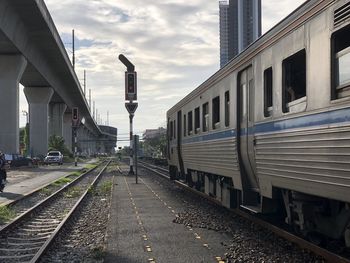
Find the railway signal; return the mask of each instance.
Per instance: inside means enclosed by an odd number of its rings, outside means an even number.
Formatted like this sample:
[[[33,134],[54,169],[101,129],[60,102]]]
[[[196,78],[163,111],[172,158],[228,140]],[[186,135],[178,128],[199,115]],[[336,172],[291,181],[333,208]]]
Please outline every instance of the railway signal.
[[[137,72],[125,72],[125,100],[131,100],[129,101],[137,100]]]
[[[130,114],[134,114],[138,106],[138,103],[128,102],[130,103],[125,103],[125,106],[127,110],[129,113]]]
[[[73,127],[77,127],[79,123],[79,112],[77,107],[73,107],[75,108],[72,108],[72,125]]]
[[[118,58],[127,68],[127,70],[125,73],[125,100],[128,100],[129,102],[124,104],[129,113],[130,129],[130,167],[129,174],[132,175],[134,174],[133,165],[134,167],[134,162],[133,139],[133,117],[138,105],[138,103],[134,103],[133,100],[137,100],[137,74],[135,71],[135,66],[122,54],[120,54]],[[136,178],[136,184],[137,182],[137,176]]]

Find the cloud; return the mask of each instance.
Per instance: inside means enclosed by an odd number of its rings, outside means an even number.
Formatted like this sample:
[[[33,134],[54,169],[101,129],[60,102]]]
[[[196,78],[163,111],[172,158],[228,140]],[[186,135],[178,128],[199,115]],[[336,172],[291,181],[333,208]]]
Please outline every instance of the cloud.
[[[135,130],[140,131],[150,128],[156,128],[164,124],[166,111],[175,104],[219,69],[219,6],[218,1],[197,0],[165,0],[161,1],[147,0],[45,0],[58,30],[68,50],[71,51],[71,30],[75,28],[76,44],[76,71],[79,79],[83,78],[83,70],[87,70],[87,90],[91,89],[94,100],[101,116],[105,116],[108,110],[110,114],[110,124],[118,128],[121,133],[129,133],[129,119],[124,104],[124,74],[125,68],[117,58],[121,52],[133,62],[138,73],[138,99],[139,107],[136,112],[135,121]],[[264,32],[270,27],[304,1],[298,0],[289,1],[263,0]]]

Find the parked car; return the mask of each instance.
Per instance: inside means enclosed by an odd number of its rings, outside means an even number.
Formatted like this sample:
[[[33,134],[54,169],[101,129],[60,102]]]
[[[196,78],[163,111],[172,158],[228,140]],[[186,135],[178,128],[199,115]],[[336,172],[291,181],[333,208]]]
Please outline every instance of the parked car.
[[[31,158],[22,156],[23,155],[17,154],[5,154],[5,158],[6,160],[10,166],[11,167],[29,166],[29,167],[33,166],[33,161]]]
[[[51,151],[47,153],[47,155],[44,160],[44,163],[47,164],[58,163],[56,164],[62,165],[63,163],[63,156],[60,151]]]

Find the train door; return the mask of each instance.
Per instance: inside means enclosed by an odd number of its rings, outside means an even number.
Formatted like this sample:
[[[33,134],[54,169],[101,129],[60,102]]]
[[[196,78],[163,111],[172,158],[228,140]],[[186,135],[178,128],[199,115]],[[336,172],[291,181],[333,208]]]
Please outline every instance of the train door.
[[[171,158],[170,153],[170,120],[168,117],[167,124],[167,135],[166,133],[167,137],[167,156],[169,162]]]
[[[184,169],[184,165],[182,155],[182,121],[182,111],[179,111],[177,114],[177,150],[178,158],[180,169],[181,174],[180,177],[184,179],[184,178],[186,175]]]
[[[238,120],[237,127],[238,125],[238,129],[237,137],[239,145],[239,152],[242,174],[242,182],[248,187],[250,191],[258,192],[258,182],[255,171],[254,144],[254,135],[253,131],[254,125],[254,83],[252,67],[250,67],[239,73],[237,92],[238,90],[237,99],[238,97],[237,105],[238,109],[237,111],[239,115],[237,120]]]

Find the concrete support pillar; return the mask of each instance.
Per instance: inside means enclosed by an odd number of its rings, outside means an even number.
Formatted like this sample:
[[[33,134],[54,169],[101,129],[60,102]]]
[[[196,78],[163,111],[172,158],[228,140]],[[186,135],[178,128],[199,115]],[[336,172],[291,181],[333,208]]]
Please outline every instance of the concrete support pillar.
[[[92,140],[92,152],[94,155],[97,154],[97,147],[96,143],[97,145],[96,138],[95,134],[92,134],[91,138]]]
[[[25,87],[24,90],[29,106],[29,113],[30,135],[30,151],[33,156],[46,155],[48,148],[48,139],[49,135],[48,128],[48,105],[54,92],[52,88],[48,87]]]
[[[83,142],[84,140],[83,147],[83,152],[86,156],[87,154],[88,149],[87,134],[88,130],[85,128],[84,127],[83,138]]]
[[[72,113],[69,112],[65,112],[63,116],[63,137],[65,141],[65,144],[70,151],[72,152]]]
[[[63,137],[63,116],[67,107],[64,103],[50,103],[49,106],[49,136],[54,135]]]
[[[94,138],[93,133],[90,132],[89,135],[89,152],[90,156],[94,154],[94,149],[93,144],[94,146],[94,140],[93,142]]]
[[[77,152],[80,152],[81,154],[82,148],[82,141],[81,141],[82,139],[83,127],[79,127],[77,130],[77,142],[78,140],[77,147],[78,147]]]
[[[83,126],[78,130],[80,130],[78,138],[78,140],[80,147],[80,154],[83,154],[85,146],[84,137],[85,128]]]
[[[0,150],[6,153],[19,153],[19,83],[26,67],[27,63],[24,57],[20,55],[0,55],[0,121],[1,125],[0,132]]]

